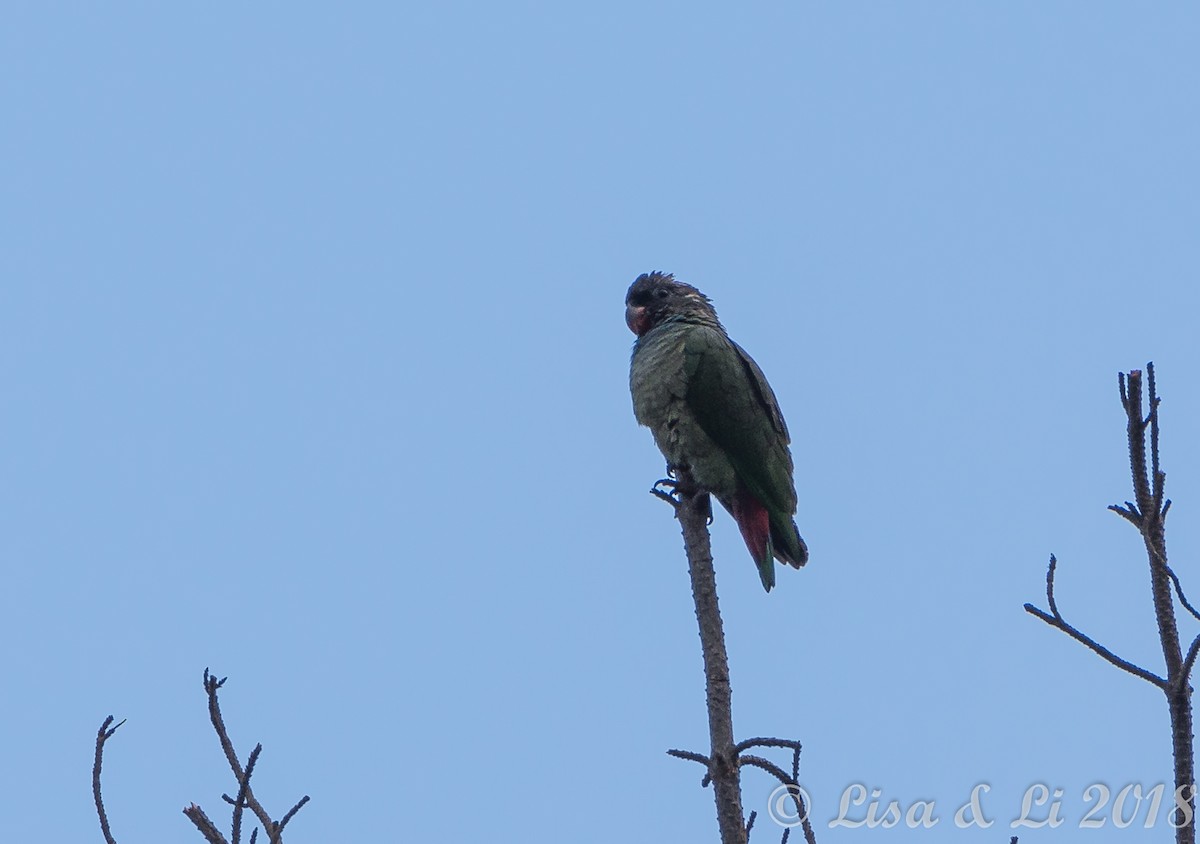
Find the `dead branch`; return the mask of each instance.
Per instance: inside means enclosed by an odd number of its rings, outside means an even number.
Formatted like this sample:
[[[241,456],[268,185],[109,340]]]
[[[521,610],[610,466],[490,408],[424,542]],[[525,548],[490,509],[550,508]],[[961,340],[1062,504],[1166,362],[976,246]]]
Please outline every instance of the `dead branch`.
[[[199,806],[193,803],[183,809],[183,813],[189,818],[210,844],[228,844],[223,835]]]
[[[93,796],[102,832],[107,844],[117,844],[112,834],[101,794],[101,777],[103,761],[103,748],[107,741],[126,720],[122,720],[114,726],[110,726],[114,720],[114,716],[110,715],[103,721],[96,738],[93,770],[92,776]]]
[[[255,796],[250,785],[250,777],[262,748],[260,743],[252,752],[245,768],[241,766],[224,722],[217,694],[228,678],[217,679],[206,667],[203,677],[205,690],[207,695],[210,719],[232,771],[239,784],[238,796],[236,800],[222,794],[224,801],[234,804],[233,844],[239,844],[242,808],[250,808],[258,819],[271,844],[281,844],[284,827],[309,799],[307,795],[300,799],[279,822],[273,821],[268,813]]]
[[[744,819],[741,797],[740,771],[741,765],[751,765],[768,771],[795,790],[789,790],[796,802],[807,844],[815,844],[815,836],[807,817],[807,808],[799,795],[798,774],[800,744],[789,739],[755,738],[736,744],[733,737],[731,691],[727,653],[719,607],[708,526],[712,512],[710,495],[697,487],[686,469],[675,469],[672,477],[658,482],[650,492],[672,505],[681,524],[701,642],[706,681],[706,695],[711,749],[709,755],[677,749],[668,750],[668,755],[704,764],[706,771],[701,786],[713,785],[722,844],[746,844],[757,814],[752,812],[748,821]],[[761,757],[741,754],[751,747],[784,747],[794,749],[793,773],[790,779],[783,770]],[[785,844],[791,829],[784,828],[783,839]],[[660,491],[659,486],[667,487],[671,492]]]
[[[1052,612],[1048,613],[1029,603],[1023,605],[1026,611],[1073,638],[1092,650],[1111,664],[1160,688],[1165,688],[1167,682],[1157,675],[1115,654],[1110,650],[1065,621],[1057,607],[1054,591],[1054,581],[1057,563],[1056,557],[1051,554],[1047,577],[1047,600]]]
[[[1165,541],[1165,518],[1172,504],[1165,496],[1165,474],[1160,465],[1159,403],[1153,363],[1146,365],[1148,412],[1143,412],[1143,373],[1139,370],[1119,374],[1119,393],[1127,421],[1127,441],[1134,500],[1108,507],[1139,530],[1147,554],[1152,598],[1165,667],[1165,676],[1160,676],[1118,656],[1065,621],[1058,610],[1054,595],[1055,558],[1052,554],[1047,574],[1047,597],[1050,613],[1025,603],[1026,611],[1085,645],[1110,663],[1160,688],[1166,696],[1170,718],[1176,792],[1182,789],[1190,806],[1188,812],[1175,809],[1176,844],[1195,844],[1195,827],[1191,820],[1195,806],[1192,690],[1189,679],[1200,651],[1200,636],[1195,637],[1185,654],[1181,647],[1175,611],[1175,598],[1194,617],[1200,620],[1200,614],[1186,598],[1180,580],[1168,562]]]
[[[306,794],[277,822],[273,821],[254,796],[250,786],[250,780],[262,750],[262,745],[258,744],[251,753],[244,770],[239,762],[221,715],[217,693],[225,682],[225,678],[218,680],[205,669],[204,685],[208,699],[210,718],[219,740],[238,782],[238,789],[236,799],[223,794],[221,799],[233,805],[232,844],[240,844],[243,810],[248,807],[257,815],[271,844],[281,844],[283,831],[287,824],[310,799]],[[111,726],[114,719],[110,715],[102,724],[97,734],[93,772],[93,793],[97,812],[106,844],[116,844],[101,797],[101,779],[104,745],[124,722]],[[225,837],[198,804],[193,803],[183,809],[183,813],[187,816],[210,844],[230,844]],[[257,827],[251,831],[250,844],[255,844],[257,833]]]

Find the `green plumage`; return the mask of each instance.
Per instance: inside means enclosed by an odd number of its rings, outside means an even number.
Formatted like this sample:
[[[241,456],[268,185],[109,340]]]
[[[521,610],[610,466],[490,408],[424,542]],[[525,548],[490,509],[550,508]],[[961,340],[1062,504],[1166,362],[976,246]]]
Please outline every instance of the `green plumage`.
[[[650,428],[669,465],[686,465],[699,486],[712,493],[737,520],[757,565],[765,588],[769,590],[775,581],[773,557],[798,567],[807,560],[807,550],[792,520],[797,505],[788,430],[771,387],[754,360],[725,334],[709,301],[697,290],[660,273],[638,277],[627,298],[627,321],[638,336],[632,359],[630,381],[635,415],[640,423]],[[757,529],[764,508],[769,528]]]

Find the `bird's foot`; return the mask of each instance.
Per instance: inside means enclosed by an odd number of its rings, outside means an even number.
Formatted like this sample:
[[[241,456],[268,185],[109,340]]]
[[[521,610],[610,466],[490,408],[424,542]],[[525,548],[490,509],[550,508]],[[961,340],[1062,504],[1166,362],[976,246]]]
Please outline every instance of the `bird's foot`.
[[[669,504],[677,510],[680,504],[678,486],[678,482],[671,478],[664,478],[655,482],[650,491],[650,493]]]
[[[667,465],[668,477],[658,480],[649,492],[677,509],[687,499],[693,500],[696,506],[705,516],[707,524],[711,525],[713,518],[711,499],[708,493],[700,488],[691,477],[687,466]]]

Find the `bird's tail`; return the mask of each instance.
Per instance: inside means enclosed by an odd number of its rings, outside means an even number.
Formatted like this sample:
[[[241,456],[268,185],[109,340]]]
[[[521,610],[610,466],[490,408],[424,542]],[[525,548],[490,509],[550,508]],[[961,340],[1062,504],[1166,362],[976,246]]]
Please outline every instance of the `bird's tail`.
[[[774,546],[769,513],[763,504],[749,492],[742,490],[730,503],[729,509],[738,525],[748,549],[755,563],[765,590],[769,592],[775,584],[774,558],[778,552]]]
[[[802,567],[808,561],[808,550],[806,544],[800,535],[793,519],[783,517],[773,521],[771,528],[771,535],[775,557],[782,562],[789,564],[796,568]]]
[[[746,490],[742,490],[727,506],[738,525],[748,549],[755,563],[765,590],[769,592],[775,584],[775,558],[798,569],[808,560],[808,549],[793,520],[787,517],[772,519],[769,511],[758,499]]]

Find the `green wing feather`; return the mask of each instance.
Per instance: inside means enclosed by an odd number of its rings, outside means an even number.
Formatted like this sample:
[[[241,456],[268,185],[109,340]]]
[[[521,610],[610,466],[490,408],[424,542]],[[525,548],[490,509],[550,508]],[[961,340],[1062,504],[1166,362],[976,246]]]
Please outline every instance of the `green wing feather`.
[[[786,543],[787,555],[801,563],[807,555],[801,544],[792,519],[797,503],[793,478],[793,462],[789,451],[790,437],[775,395],[758,365],[745,351],[717,328],[699,327],[689,333],[685,351],[687,358],[687,401],[701,427],[725,452],[745,486],[768,510],[773,528],[773,537],[777,543]]]

